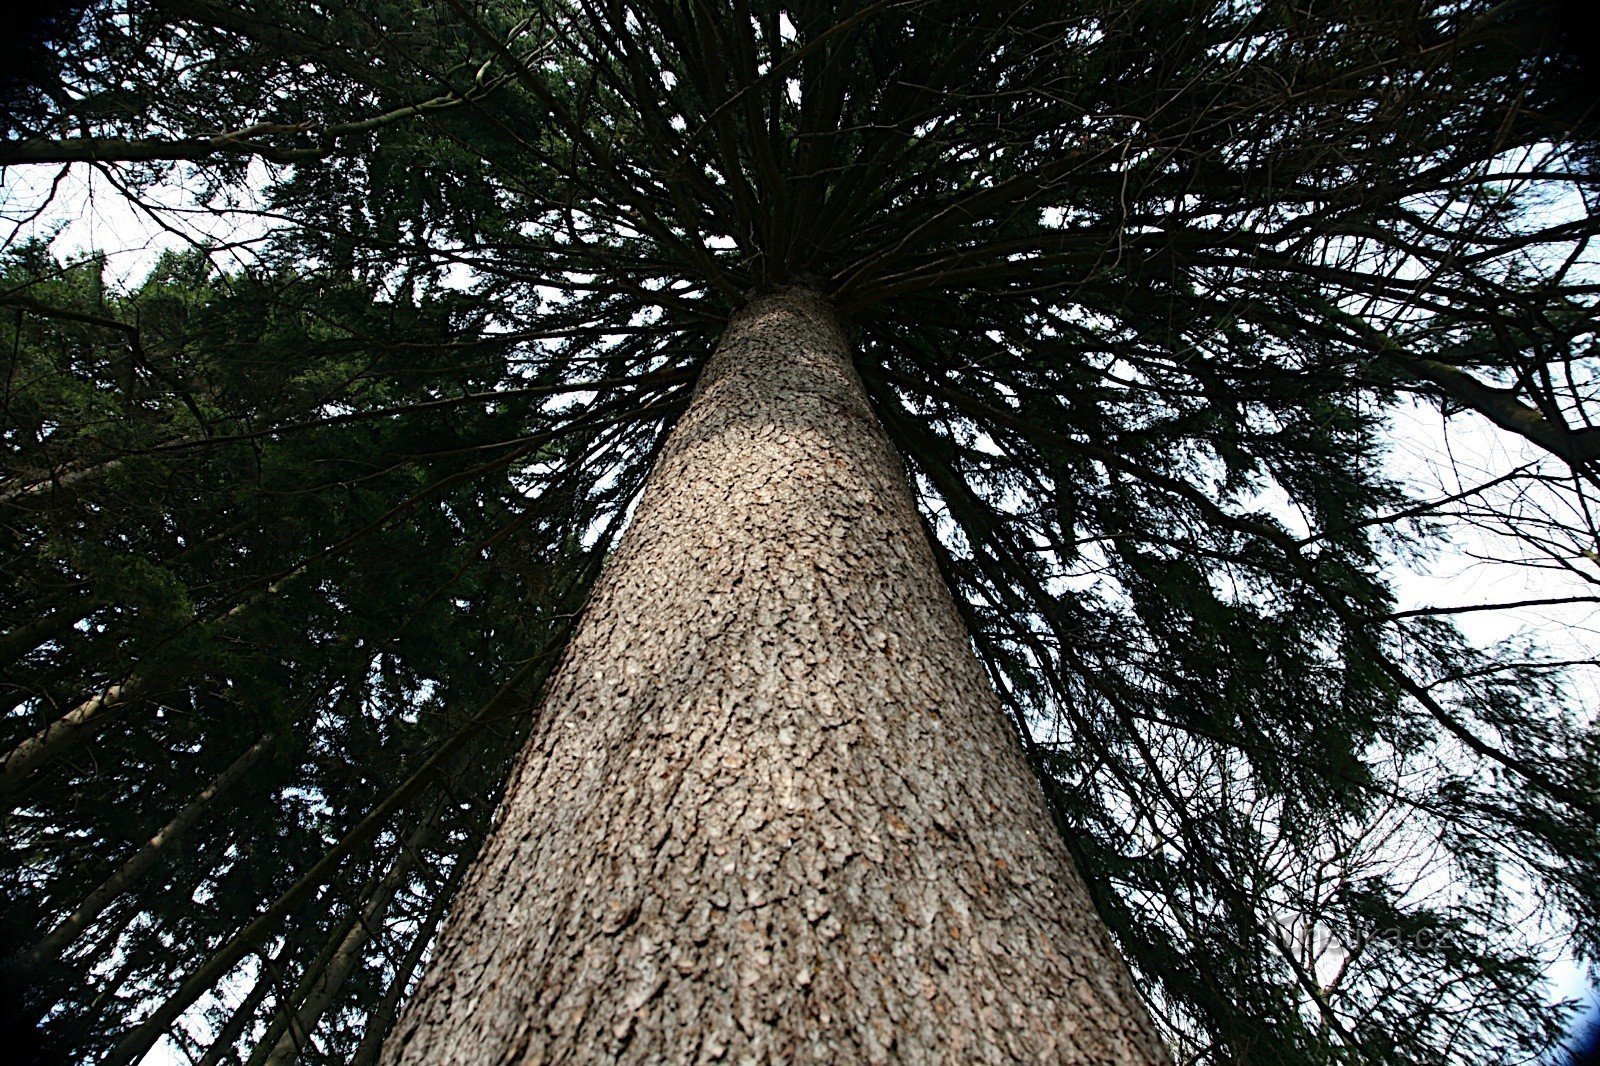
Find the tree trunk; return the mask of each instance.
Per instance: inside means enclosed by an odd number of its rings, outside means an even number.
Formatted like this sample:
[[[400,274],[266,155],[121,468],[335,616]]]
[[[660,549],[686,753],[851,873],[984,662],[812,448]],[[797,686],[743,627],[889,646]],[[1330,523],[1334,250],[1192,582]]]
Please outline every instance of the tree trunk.
[[[231,1063],[237,1061],[233,1048],[245,1030],[245,1026],[255,1021],[255,1013],[272,989],[276,962],[287,956],[287,945],[281,945],[276,955],[262,958],[256,980],[251,990],[232,1013],[221,1029],[214,1035],[204,1056],[196,1066],[219,1066],[225,1058]]]
[[[368,941],[380,931],[388,907],[418,862],[421,850],[434,836],[441,803],[436,802],[425,823],[403,841],[388,870],[370,897],[354,912],[354,919],[345,930],[336,950],[313,970],[308,971],[288,1006],[284,1030],[267,1053],[265,1041],[251,1057],[251,1063],[263,1062],[268,1066],[284,1066],[295,1061],[323,1014],[334,1001],[345,981],[360,963]]]
[[[397,965],[382,999],[367,1017],[361,1041],[349,1066],[369,1066],[377,1061],[383,1042],[389,1031],[396,1011],[413,976],[422,962],[424,953],[433,941],[434,933],[477,851],[477,847],[469,847],[467,851],[455,864],[443,884],[439,886],[424,918],[420,920],[405,954]]]
[[[61,606],[0,636],[0,666],[9,667],[29,653],[49,641],[58,639],[71,632],[76,624],[93,613],[98,604],[94,597],[85,595],[66,605]]]
[[[141,694],[148,685],[143,678],[135,675],[119,683],[109,684],[17,745],[0,760],[0,797],[8,796],[23,785],[30,774],[41,765],[75,747],[86,739],[104,718]]]
[[[65,951],[99,914],[124,891],[167,854],[169,847],[206,813],[216,798],[226,792],[257,763],[274,741],[273,734],[264,734],[130,857],[26,955],[24,965],[30,969]]]
[[[482,855],[468,877],[417,994],[385,1048],[388,1063],[689,1062],[1160,1062],[1166,1056],[1076,873],[937,571],[898,458],[873,416],[833,308],[808,288],[760,296],[734,318],[650,479],[631,526],[596,590],[544,700],[544,719],[522,755]]]
[[[29,776],[41,766],[72,751],[89,740],[110,718],[147,693],[152,686],[151,676],[131,671],[120,682],[108,684],[65,714],[51,722],[0,757],[0,800],[25,786]],[[219,635],[247,612],[279,595],[285,583],[304,575],[310,563],[303,563],[270,584],[262,591],[234,605],[214,623],[214,634]],[[156,678],[170,682],[193,676],[191,670]],[[157,643],[157,648],[195,622],[188,622],[176,632],[164,635]]]

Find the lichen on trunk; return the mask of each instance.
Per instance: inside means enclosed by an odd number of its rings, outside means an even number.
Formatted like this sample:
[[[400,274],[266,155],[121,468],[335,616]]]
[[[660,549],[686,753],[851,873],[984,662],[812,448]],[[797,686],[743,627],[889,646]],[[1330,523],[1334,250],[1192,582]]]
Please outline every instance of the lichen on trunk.
[[[386,1062],[431,1064],[587,1061],[960,1062],[1161,1062],[1164,1052],[1075,872],[936,568],[899,459],[873,416],[833,308],[814,290],[793,287],[755,297],[730,323],[544,696],[540,724],[519,761],[489,840],[463,887],[418,992],[386,1046]]]

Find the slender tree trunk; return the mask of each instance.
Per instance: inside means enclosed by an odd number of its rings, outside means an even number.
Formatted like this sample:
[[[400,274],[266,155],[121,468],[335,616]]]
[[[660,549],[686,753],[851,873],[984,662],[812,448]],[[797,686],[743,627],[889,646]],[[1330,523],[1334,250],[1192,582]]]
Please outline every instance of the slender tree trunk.
[[[72,602],[57,608],[0,636],[0,666],[9,667],[24,656],[48,641],[58,639],[71,631],[78,622],[92,614],[98,604],[92,596],[81,596]]]
[[[26,784],[28,777],[41,766],[72,751],[89,740],[111,717],[145,695],[152,686],[152,678],[145,674],[130,671],[120,682],[107,684],[65,714],[45,726],[0,757],[0,798],[8,797]],[[309,566],[303,563],[262,591],[235,605],[211,625],[219,634],[250,610],[268,602],[279,594],[285,583],[304,574]],[[190,670],[154,679],[175,682],[193,675]]]
[[[265,734],[241,755],[127,860],[27,954],[24,964],[28,969],[64,952],[101,912],[168,852],[172,844],[204,815],[216,798],[228,790],[255,765],[275,740],[271,734]]]
[[[50,495],[73,487],[75,483],[105,468],[121,465],[122,459],[84,460],[65,464],[47,472],[45,476],[30,481],[18,477],[10,483],[0,486],[0,506],[24,505],[39,497]]]
[[[284,993],[274,995],[273,1008],[268,1017],[266,1030],[262,1036],[254,1040],[245,1066],[260,1066],[262,1061],[277,1045],[280,1038],[289,1032],[299,1006],[351,932],[359,925],[360,911],[378,890],[382,878],[375,872],[358,887],[352,901],[332,899],[328,912],[334,920],[317,953],[300,969],[298,981]],[[311,930],[301,929],[290,933],[310,940]],[[282,987],[282,970],[275,977],[275,987]],[[163,1035],[171,1026],[162,1029]]]
[[[42,764],[78,746],[97,728],[102,720],[141,694],[149,684],[140,676],[133,675],[121,682],[109,684],[17,745],[0,761],[0,796],[7,796],[23,785],[29,775]]]
[[[284,1031],[265,1055],[252,1055],[252,1062],[261,1061],[268,1066],[284,1066],[295,1061],[323,1014],[333,1002],[345,981],[359,964],[369,939],[380,930],[388,907],[417,864],[420,852],[433,836],[439,808],[437,804],[428,820],[405,840],[373,894],[359,910],[332,955],[325,960],[313,979],[309,972],[303,994],[295,997],[296,1006]]]
[[[416,996],[384,1050],[389,1063],[690,1062],[986,1062],[1157,1063],[1165,1058],[1124,968],[1091,906],[940,578],[897,456],[872,415],[833,309],[812,290],[793,288],[757,298],[730,323],[549,686],[542,722],[523,754],[481,858],[469,874]]]
[[[399,963],[381,1001],[367,1018],[361,1042],[351,1060],[350,1066],[369,1066],[377,1061],[383,1042],[389,1031],[396,1011],[439,925],[477,850],[472,848],[456,862],[445,881],[438,889],[426,915],[419,923],[405,954]]]
[[[256,1012],[272,988],[276,963],[287,955],[287,946],[280,946],[276,954],[270,957],[262,957],[256,980],[251,990],[212,1039],[205,1055],[197,1066],[218,1066],[224,1059],[235,1062],[234,1046],[244,1032],[246,1025],[253,1023]]]

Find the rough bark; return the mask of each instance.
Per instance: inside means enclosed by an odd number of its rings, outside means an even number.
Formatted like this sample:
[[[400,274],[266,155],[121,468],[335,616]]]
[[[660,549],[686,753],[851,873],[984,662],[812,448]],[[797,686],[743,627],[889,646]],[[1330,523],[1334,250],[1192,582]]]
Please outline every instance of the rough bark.
[[[524,752],[482,856],[469,874],[416,996],[384,1050],[388,1063],[687,1062],[997,1062],[1154,1063],[1165,1059],[1123,965],[1098,921],[939,576],[898,458],[871,413],[834,311],[813,291],[794,288],[756,298],[730,323],[546,692],[543,721]]]

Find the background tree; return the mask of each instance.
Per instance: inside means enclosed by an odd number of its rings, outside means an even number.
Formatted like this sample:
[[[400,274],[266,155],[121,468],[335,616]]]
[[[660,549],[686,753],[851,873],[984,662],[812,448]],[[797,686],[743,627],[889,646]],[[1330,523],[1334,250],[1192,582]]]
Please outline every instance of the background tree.
[[[1472,649],[1450,624],[1453,605],[1399,612],[1390,574],[1455,527],[1494,525],[1592,601],[1596,576],[1592,127],[1572,64],[1548,48],[1536,5],[1119,3],[968,5],[350,4],[328,11],[297,4],[159,0],[91,8],[48,117],[0,149],[0,162],[92,166],[135,198],[180,162],[199,198],[265,179],[273,242],[239,278],[173,261],[125,300],[30,249],[8,267],[6,648],[17,653],[5,777],[14,792],[11,925],[30,944],[81,908],[149,839],[266,738],[272,741],[185,834],[184,859],[118,896],[40,966],[68,967],[36,1004],[59,1030],[120,1055],[210,1024],[218,1054],[290,1046],[339,1062],[387,1025],[496,793],[545,650],[552,649],[721,325],[753,289],[814,277],[852,323],[857,368],[912,477],[952,589],[1100,909],[1184,1060],[1417,1062],[1496,1059],[1549,1042],[1561,1017],[1542,1005],[1529,909],[1595,952],[1596,739],[1559,666],[1515,647]],[[1526,451],[1507,472],[1425,500],[1383,474],[1390,412],[1417,397]],[[434,783],[486,706],[499,745],[436,807]],[[281,800],[220,817],[251,783]],[[362,743],[388,772],[351,781]]]
[[[219,279],[203,255],[167,260],[127,298],[101,292],[98,264],[68,270],[25,248],[6,278],[14,322],[7,513],[7,686],[12,905],[6,931],[38,1010],[72,1008],[53,1020],[93,1051],[174,967],[228,945],[264,953],[283,928],[270,922],[241,944],[239,923],[273,902],[295,933],[258,978],[280,1013],[294,984],[380,884],[411,818],[433,827],[405,853],[412,869],[384,904],[397,931],[367,968],[401,955],[439,919],[433,891],[474,848],[522,724],[499,707],[478,713],[501,684],[524,698],[598,560],[571,531],[603,524],[616,499],[593,483],[629,422],[601,416],[541,434],[527,412],[558,390],[538,383],[467,402],[433,393],[499,379],[506,354],[437,298],[378,304],[346,278]],[[571,448],[589,450],[597,465],[562,467],[544,482],[506,476],[511,452],[552,465]],[[343,858],[307,884],[300,877],[341,839]],[[360,1030],[325,1039],[330,1055],[354,1049]],[[460,626],[482,610],[496,616],[492,626]]]

